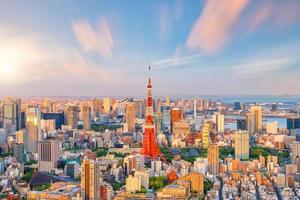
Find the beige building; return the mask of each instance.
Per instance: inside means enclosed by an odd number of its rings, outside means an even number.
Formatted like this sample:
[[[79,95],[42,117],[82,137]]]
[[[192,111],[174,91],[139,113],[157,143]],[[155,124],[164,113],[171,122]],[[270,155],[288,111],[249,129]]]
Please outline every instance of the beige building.
[[[219,174],[219,148],[218,144],[209,144],[208,149],[208,170],[209,174],[211,174],[215,176]]]
[[[39,141],[38,146],[38,170],[41,171],[49,172],[57,167],[57,162],[59,158],[59,150],[58,141],[53,139],[49,140]]]
[[[126,192],[129,193],[134,193],[141,190],[142,188],[141,180],[140,177],[131,175],[126,178]]]
[[[67,107],[65,111],[65,124],[69,126],[70,126],[71,129],[77,129],[78,125],[78,108],[79,107],[70,105],[68,106]]]
[[[249,131],[249,135],[250,134],[260,133],[262,129],[262,107],[260,106],[251,106],[249,114],[248,112],[246,116],[247,126],[247,130]]]
[[[128,131],[129,131],[133,132],[135,129],[135,104],[132,102],[128,102],[126,103],[125,114],[125,120],[128,126]]]
[[[83,198],[83,199],[92,200],[100,200],[100,182],[101,184],[100,162],[94,160],[84,159],[82,164],[81,181],[81,194]]]
[[[197,192],[199,194],[204,194],[204,178],[203,174],[195,172],[193,172],[189,174],[179,178],[178,180],[182,180],[189,181],[191,186],[191,191],[193,192]]]
[[[209,144],[210,140],[210,136],[211,128],[210,123],[207,121],[205,121],[202,127],[202,146],[203,148],[207,148]]]
[[[85,130],[90,130],[91,128],[91,109],[88,105],[84,105],[82,108],[82,112],[83,128]]]
[[[235,159],[240,159],[242,160],[249,159],[249,135],[248,131],[241,130],[237,130],[235,133]]]
[[[162,189],[163,190],[157,192],[157,199],[181,200],[185,200],[188,196],[188,189],[186,187],[182,185],[172,184],[173,185],[168,185]]]
[[[109,97],[105,97],[103,101],[104,114],[105,113],[109,113],[110,112],[111,102]]]
[[[41,136],[41,116],[40,112],[38,108],[33,106],[29,106],[27,110],[26,117],[26,148],[27,152],[34,153],[38,153],[38,141],[40,140]]]
[[[49,120],[42,119],[41,122],[41,128],[42,132],[46,133],[53,132],[55,129],[55,120],[53,119],[47,119]]]
[[[82,200],[81,196],[80,195],[80,185],[76,184],[77,183],[56,182],[51,185],[51,187],[43,191],[28,191],[26,199],[29,200],[76,200]]]

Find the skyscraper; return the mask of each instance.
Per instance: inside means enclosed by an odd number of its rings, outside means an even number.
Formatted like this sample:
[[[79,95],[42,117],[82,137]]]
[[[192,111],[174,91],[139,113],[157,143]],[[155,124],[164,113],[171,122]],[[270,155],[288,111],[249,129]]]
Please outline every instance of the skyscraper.
[[[155,132],[154,127],[153,107],[152,92],[152,88],[150,74],[150,65],[149,68],[149,72],[148,87],[147,85],[148,91],[147,103],[146,116],[144,128],[144,131],[143,146],[141,150],[141,153],[145,156],[149,157],[152,159],[160,155],[160,149],[159,149],[157,144]]]
[[[111,109],[111,105],[110,98],[109,97],[105,97],[103,102],[104,106],[103,104],[104,108],[104,112],[106,113],[109,113]]]
[[[248,130],[250,134],[260,133],[262,129],[262,107],[260,106],[252,106],[249,113],[248,112],[246,116],[247,126],[247,130]]]
[[[216,144],[209,144],[208,149],[208,170],[209,174],[211,174],[215,176],[218,175],[219,171],[219,146]]]
[[[135,104],[130,102],[128,102],[126,103],[125,114],[125,120],[128,126],[128,130],[130,131],[134,131],[135,129]]]
[[[217,113],[216,115],[215,113],[216,127],[218,133],[224,132],[224,115],[219,113]]]
[[[101,99],[94,99],[92,100],[93,116],[96,117],[100,117],[100,114],[104,113],[103,112],[103,103]]]
[[[20,130],[16,132],[16,143],[19,144],[23,144],[24,142],[24,135],[23,130]]]
[[[84,105],[82,108],[82,113],[83,125],[83,129],[86,130],[90,130],[91,128],[91,109],[88,105]]]
[[[100,200],[100,188],[101,178],[100,173],[101,175],[100,168],[100,162],[94,160],[84,159],[82,164],[81,181],[81,186],[82,198],[85,200]]]
[[[173,129],[174,123],[180,121],[182,117],[181,118],[182,114],[180,108],[179,108],[175,107],[177,108],[172,108],[170,111],[170,127],[172,135],[173,133]]]
[[[38,170],[41,171],[49,172],[57,167],[57,163],[59,156],[59,152],[58,141],[54,139],[46,139],[48,140],[39,141],[38,146]]]
[[[289,130],[296,129],[300,129],[300,117],[289,117],[291,118],[287,118],[287,129]]]
[[[207,148],[210,142],[210,134],[211,130],[210,123],[207,121],[205,121],[202,127],[202,146],[203,148]]]
[[[5,97],[2,106],[2,112],[3,110],[2,118],[3,128],[9,133],[13,132],[17,130],[20,130],[21,126],[21,100],[19,99],[14,99],[11,97]]]
[[[238,159],[244,160],[249,159],[249,135],[248,131],[238,130],[235,133],[235,158]]]
[[[38,142],[41,138],[41,126],[40,122],[41,116],[39,109],[37,108],[39,107],[29,106],[27,110],[26,119],[26,148],[27,152],[34,153],[38,153]]]
[[[77,106],[74,106],[71,105],[67,106],[67,107],[65,111],[65,124],[69,126],[73,129],[77,129],[78,123],[78,111],[79,113]]]

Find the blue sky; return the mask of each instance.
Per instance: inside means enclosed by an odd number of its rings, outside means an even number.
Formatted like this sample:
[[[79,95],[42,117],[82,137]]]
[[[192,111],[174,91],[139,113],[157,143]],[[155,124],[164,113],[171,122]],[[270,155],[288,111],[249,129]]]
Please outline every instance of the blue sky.
[[[96,96],[144,96],[146,92],[147,65],[151,63],[154,88],[154,95],[274,95],[300,94],[300,1],[296,0],[279,1],[253,0],[212,0],[208,1],[192,0],[157,1],[123,0],[102,1],[98,0],[84,1],[75,0],[69,1],[42,1],[34,0],[22,1],[12,0],[8,1],[0,0],[0,95],[29,96],[85,95]]]

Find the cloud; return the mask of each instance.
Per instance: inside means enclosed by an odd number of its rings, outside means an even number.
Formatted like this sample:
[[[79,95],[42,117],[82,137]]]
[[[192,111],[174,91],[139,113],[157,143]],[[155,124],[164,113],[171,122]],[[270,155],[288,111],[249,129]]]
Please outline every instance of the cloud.
[[[202,13],[199,17],[194,25],[190,34],[187,41],[187,47],[194,49],[199,49],[203,50],[206,54],[213,54],[217,52],[221,48],[224,46],[230,37],[230,33],[233,26],[235,24],[244,8],[245,8],[249,0],[225,0],[221,1],[217,0],[208,0],[205,5]]]
[[[287,28],[294,24],[295,22],[300,21],[300,11],[299,13],[300,5],[300,1],[296,0],[276,1],[269,1],[263,0],[258,2],[255,8],[250,12],[249,13],[245,20],[249,22],[247,24],[250,31],[252,31],[257,29],[261,27],[265,24],[267,23],[271,26],[273,26],[281,28]]]
[[[112,52],[115,44],[113,39],[109,25],[106,19],[104,18],[100,18],[97,23],[93,25],[87,20],[79,20],[72,23],[72,27],[76,37],[83,50],[87,52],[96,52],[100,53],[103,57],[107,58],[112,56],[113,52]]]
[[[162,4],[159,11],[159,28],[161,36],[165,37],[166,36],[170,33],[172,25],[172,18],[171,13],[169,8],[166,4]]]
[[[276,1],[262,0],[258,1],[240,0],[225,0],[221,1],[217,0],[210,0],[205,3],[202,13],[194,24],[186,42],[187,46],[192,49],[199,49],[208,54],[214,54],[224,47],[236,32],[235,36],[242,35],[242,33],[250,33],[260,28],[272,28],[285,30],[293,25],[297,22],[300,22],[300,1],[296,0]]]
[[[249,56],[237,61],[237,63],[229,67],[230,71],[236,78],[241,79],[257,79],[260,77],[264,77],[264,79],[271,79],[272,75],[275,73],[283,70],[288,71],[289,68],[295,66],[296,64],[300,64],[300,60],[299,55],[300,53],[299,42],[297,40],[294,44],[290,44],[278,46],[275,46],[269,49],[261,51],[256,52],[255,55]]]
[[[199,61],[199,60],[203,55],[199,53],[190,55],[183,56],[179,56],[178,53],[178,51],[176,51],[175,56],[174,56],[170,58],[166,58],[161,60],[157,60],[151,63],[151,67],[152,65],[153,69],[156,69],[169,68],[178,66],[186,64],[189,64],[194,62]]]

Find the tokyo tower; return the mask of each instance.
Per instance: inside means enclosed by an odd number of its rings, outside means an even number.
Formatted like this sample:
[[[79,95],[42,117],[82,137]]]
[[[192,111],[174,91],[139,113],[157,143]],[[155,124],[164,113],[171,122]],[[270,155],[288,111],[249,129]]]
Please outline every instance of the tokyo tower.
[[[149,65],[149,76],[147,90],[148,88],[147,104],[145,121],[144,134],[142,147],[141,152],[144,156],[150,157],[150,159],[156,158],[156,157],[160,156],[160,149],[159,149],[157,144],[156,139],[154,128],[153,106],[151,79],[150,74],[151,67]]]

